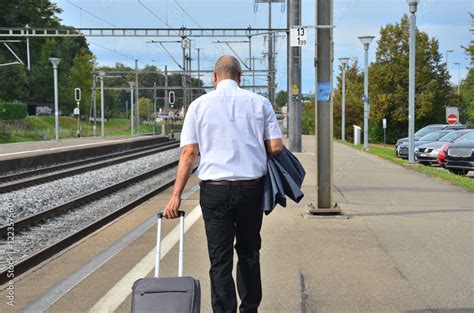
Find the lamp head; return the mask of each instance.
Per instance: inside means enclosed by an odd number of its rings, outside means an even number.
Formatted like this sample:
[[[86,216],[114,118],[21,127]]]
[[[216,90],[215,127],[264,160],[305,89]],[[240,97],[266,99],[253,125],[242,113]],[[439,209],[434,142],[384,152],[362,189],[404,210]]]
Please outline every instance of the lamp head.
[[[409,4],[410,13],[416,13],[418,4],[419,4],[421,0],[407,0],[408,6]]]
[[[49,58],[49,59],[51,62],[53,66],[53,68],[57,68],[61,60],[60,58]]]
[[[105,72],[103,71],[99,71],[98,74],[101,79],[103,79],[105,75]]]
[[[343,67],[346,67],[350,58],[342,57],[344,58],[340,58],[338,59],[342,66],[343,64]]]
[[[135,82],[131,81],[128,82],[128,83],[131,88],[133,88],[135,84]]]
[[[363,36],[359,37],[360,40],[364,46],[365,49],[368,50],[370,44],[373,40],[376,37],[374,36]]]

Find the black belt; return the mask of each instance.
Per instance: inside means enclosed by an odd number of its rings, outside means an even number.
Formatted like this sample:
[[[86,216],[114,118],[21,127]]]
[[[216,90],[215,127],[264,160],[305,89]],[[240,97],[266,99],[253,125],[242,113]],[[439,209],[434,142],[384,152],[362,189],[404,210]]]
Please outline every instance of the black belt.
[[[202,183],[206,185],[230,186],[256,186],[262,181],[262,177],[257,179],[249,180],[239,180],[235,181],[221,180],[203,180]]]

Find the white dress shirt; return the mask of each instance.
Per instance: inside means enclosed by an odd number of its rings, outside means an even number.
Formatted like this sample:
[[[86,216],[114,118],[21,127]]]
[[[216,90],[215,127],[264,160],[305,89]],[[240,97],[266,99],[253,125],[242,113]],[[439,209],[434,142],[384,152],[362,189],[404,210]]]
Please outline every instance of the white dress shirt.
[[[271,104],[267,99],[255,93],[240,88],[235,80],[222,80],[215,90],[200,97],[191,103],[186,115],[181,135],[181,147],[190,144],[198,144],[200,153],[200,163],[196,175],[202,180],[247,180],[259,178],[266,174],[266,163],[267,159],[264,140],[282,138],[281,131]]]

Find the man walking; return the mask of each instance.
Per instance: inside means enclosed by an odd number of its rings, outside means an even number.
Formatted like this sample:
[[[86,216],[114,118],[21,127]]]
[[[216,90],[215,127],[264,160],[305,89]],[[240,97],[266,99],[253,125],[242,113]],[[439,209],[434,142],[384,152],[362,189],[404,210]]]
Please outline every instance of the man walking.
[[[169,218],[177,218],[180,204],[180,198],[199,153],[201,160],[196,174],[200,180],[200,204],[204,220],[210,261],[211,300],[214,313],[237,312],[237,302],[234,280],[232,276],[234,241],[238,257],[237,270],[237,289],[241,300],[240,312],[257,312],[262,297],[259,252],[261,245],[260,231],[263,215],[261,208],[263,192],[263,177],[266,173],[266,150],[277,156],[282,148],[282,135],[271,104],[266,98],[239,87],[242,71],[238,60],[231,56],[222,56],[216,63],[214,73],[215,90],[200,97],[191,104],[185,119],[181,136],[181,153],[176,181],[172,196],[164,210],[164,217]]]

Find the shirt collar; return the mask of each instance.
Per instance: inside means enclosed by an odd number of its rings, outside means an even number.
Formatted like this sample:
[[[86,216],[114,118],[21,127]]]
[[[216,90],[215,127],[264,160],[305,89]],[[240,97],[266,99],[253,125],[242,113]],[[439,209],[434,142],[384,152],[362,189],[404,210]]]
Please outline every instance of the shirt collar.
[[[219,89],[229,87],[238,87],[238,86],[237,82],[231,79],[227,79],[220,81],[217,86],[216,89]]]

